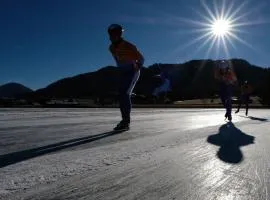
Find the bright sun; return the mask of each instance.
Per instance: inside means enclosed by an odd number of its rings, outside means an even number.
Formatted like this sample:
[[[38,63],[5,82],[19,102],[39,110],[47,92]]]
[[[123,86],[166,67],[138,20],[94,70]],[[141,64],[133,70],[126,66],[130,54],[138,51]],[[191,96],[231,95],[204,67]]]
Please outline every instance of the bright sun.
[[[181,49],[186,49],[184,48],[195,44],[199,44],[196,49],[193,55],[201,51],[207,50],[205,51],[206,57],[208,57],[212,54],[216,58],[224,57],[231,58],[232,49],[237,50],[238,45],[237,47],[234,42],[239,42],[244,45],[256,51],[256,49],[241,37],[243,33],[249,33],[244,28],[252,25],[268,23],[268,21],[264,19],[257,20],[257,17],[252,15],[262,12],[256,7],[253,11],[251,3],[249,6],[249,1],[242,1],[242,4],[236,5],[236,0],[199,0],[204,10],[198,10],[195,8],[191,8],[198,16],[199,21],[191,19],[181,17],[177,18],[180,22],[184,22],[193,27],[192,34],[195,33],[199,35],[186,44],[181,46]],[[255,21],[248,21],[245,19],[252,19],[255,18]]]
[[[212,23],[211,28],[212,34],[216,36],[225,36],[229,34],[231,29],[231,22],[229,20],[223,19],[220,19],[216,20]]]

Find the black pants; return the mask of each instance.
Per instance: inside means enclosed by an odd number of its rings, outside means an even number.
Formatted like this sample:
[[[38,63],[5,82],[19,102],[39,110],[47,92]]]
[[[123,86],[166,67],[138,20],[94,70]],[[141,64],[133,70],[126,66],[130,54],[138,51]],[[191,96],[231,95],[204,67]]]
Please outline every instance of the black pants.
[[[125,123],[130,123],[130,115],[132,106],[131,101],[131,95],[133,90],[140,75],[140,71],[136,71],[130,70],[132,71],[125,71],[121,72],[119,92],[119,99],[120,109],[122,117],[122,121],[127,122]]]
[[[244,103],[246,107],[246,115],[248,115],[249,103],[250,95],[246,94],[242,95],[241,94],[240,101],[239,102],[237,111],[239,111],[241,107],[242,104]]]
[[[220,97],[223,105],[226,110],[226,114],[228,117],[231,116],[232,106],[232,85],[227,84],[223,83],[220,83]]]

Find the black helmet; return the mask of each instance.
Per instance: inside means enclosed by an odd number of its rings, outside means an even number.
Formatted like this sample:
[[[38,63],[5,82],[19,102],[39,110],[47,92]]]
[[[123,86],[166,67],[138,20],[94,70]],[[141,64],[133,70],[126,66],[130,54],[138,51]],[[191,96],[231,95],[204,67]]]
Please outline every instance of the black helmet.
[[[121,35],[123,31],[123,29],[121,25],[117,24],[111,24],[108,28],[108,32],[109,34],[114,33],[119,33]]]

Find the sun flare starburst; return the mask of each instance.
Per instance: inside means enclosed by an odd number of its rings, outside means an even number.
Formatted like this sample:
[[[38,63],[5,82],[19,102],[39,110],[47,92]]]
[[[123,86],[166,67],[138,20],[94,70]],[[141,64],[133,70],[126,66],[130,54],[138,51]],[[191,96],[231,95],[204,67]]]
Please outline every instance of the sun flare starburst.
[[[192,41],[182,46],[184,49],[189,46],[196,45],[196,50],[192,53],[195,54],[203,48],[207,48],[205,57],[208,58],[210,54],[215,53],[216,57],[220,56],[229,58],[231,53],[230,48],[231,46],[235,51],[237,48],[239,43],[251,48],[256,51],[256,49],[246,41],[243,36],[243,33],[250,34],[244,29],[248,26],[262,24],[266,22],[262,20],[256,20],[255,13],[260,10],[261,5],[255,6],[252,8],[248,5],[250,1],[243,1],[240,5],[236,5],[236,2],[233,0],[214,0],[212,1],[200,0],[203,9],[199,9],[192,8],[199,20],[190,19],[186,18],[180,18],[181,21],[186,23],[193,27],[191,31],[190,29],[191,34],[198,34],[198,36],[192,39]],[[212,51],[214,47],[215,47],[215,51]],[[253,21],[249,19],[255,19]]]

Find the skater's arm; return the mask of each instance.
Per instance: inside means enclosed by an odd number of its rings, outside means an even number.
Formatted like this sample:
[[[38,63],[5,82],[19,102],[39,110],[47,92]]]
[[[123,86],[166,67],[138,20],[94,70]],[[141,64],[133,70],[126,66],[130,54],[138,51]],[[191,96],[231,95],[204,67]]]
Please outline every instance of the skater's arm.
[[[109,50],[113,57],[116,63],[118,63],[118,60],[114,49],[112,45],[110,45]]]
[[[128,42],[126,42],[126,47],[131,56],[134,60],[132,61],[141,67],[144,63],[144,58],[143,56],[137,48],[136,46]]]
[[[231,81],[233,85],[237,85],[238,81],[235,73],[233,70],[230,71],[231,75]]]

